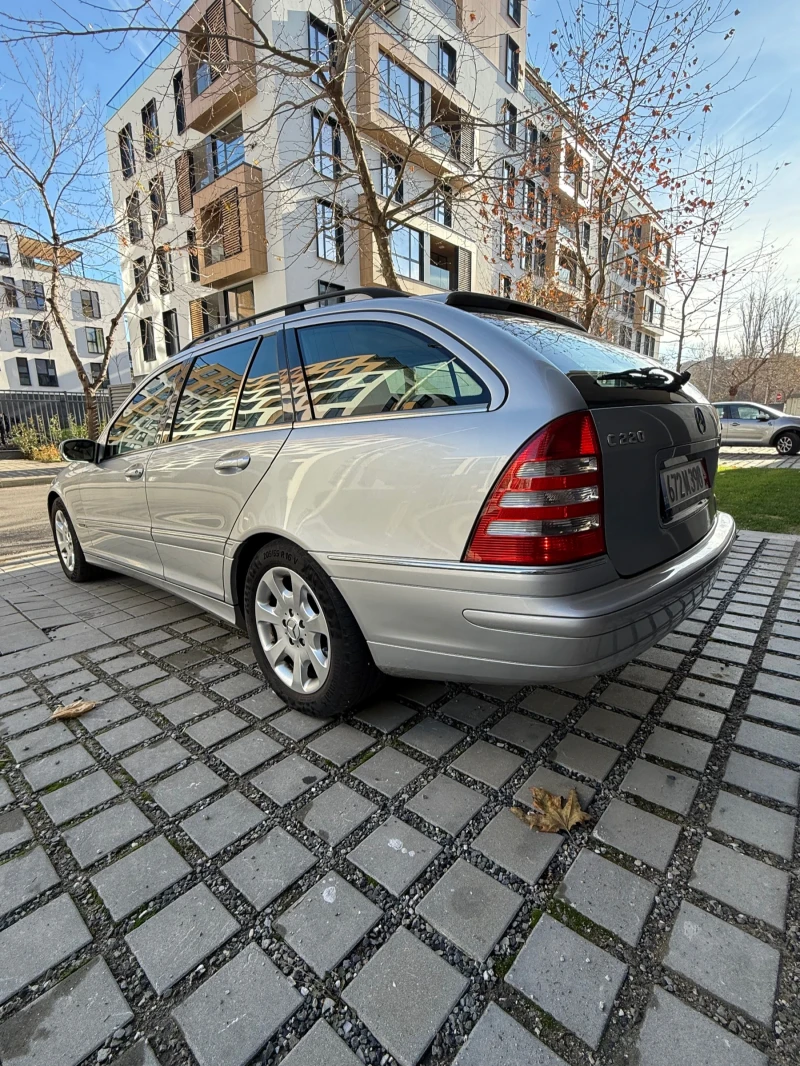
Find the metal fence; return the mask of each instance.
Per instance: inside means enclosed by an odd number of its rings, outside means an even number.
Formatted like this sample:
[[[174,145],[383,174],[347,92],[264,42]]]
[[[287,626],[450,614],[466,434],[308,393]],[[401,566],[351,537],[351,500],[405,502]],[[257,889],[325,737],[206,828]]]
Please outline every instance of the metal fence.
[[[50,420],[56,417],[62,429],[67,427],[70,421],[80,424],[86,421],[86,407],[83,393],[71,392],[29,392],[18,390],[0,391],[0,415],[5,416],[9,430],[17,425],[31,424],[41,431],[48,439],[52,439]],[[108,420],[112,412],[112,402],[106,389],[97,394],[98,411],[101,424]]]

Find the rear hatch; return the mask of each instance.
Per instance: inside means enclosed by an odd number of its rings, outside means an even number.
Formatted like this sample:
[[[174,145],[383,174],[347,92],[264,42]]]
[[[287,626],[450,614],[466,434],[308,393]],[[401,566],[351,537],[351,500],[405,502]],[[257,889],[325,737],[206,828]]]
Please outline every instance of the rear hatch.
[[[619,575],[633,576],[685,552],[710,532],[715,512],[713,488],[718,463],[719,427],[715,410],[698,390],[649,358],[578,332],[516,316],[486,315],[565,373],[578,392],[592,414],[601,447],[604,504],[603,521],[607,552]]]

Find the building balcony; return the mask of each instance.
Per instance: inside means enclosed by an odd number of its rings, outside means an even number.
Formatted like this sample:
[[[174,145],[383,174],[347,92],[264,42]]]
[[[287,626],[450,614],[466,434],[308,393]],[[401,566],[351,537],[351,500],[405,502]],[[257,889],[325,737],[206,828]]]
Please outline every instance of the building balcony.
[[[267,261],[263,182],[261,170],[245,162],[195,193],[194,202],[201,284],[216,288],[225,287],[265,273],[268,268]]]
[[[241,5],[230,0],[197,0],[179,22],[186,119],[187,127],[206,134],[242,108],[257,93],[255,58],[251,26],[245,14],[252,12],[252,0],[242,0]]]

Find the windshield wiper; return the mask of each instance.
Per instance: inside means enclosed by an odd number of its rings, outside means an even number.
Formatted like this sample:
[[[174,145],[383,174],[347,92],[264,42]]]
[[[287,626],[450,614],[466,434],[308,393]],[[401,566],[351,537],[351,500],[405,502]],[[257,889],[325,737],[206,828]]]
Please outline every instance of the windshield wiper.
[[[629,381],[633,384],[641,384],[646,387],[673,392],[678,390],[689,381],[691,375],[689,371],[678,373],[663,367],[656,367],[644,366],[621,371],[599,375],[595,380],[599,382],[611,380]]]

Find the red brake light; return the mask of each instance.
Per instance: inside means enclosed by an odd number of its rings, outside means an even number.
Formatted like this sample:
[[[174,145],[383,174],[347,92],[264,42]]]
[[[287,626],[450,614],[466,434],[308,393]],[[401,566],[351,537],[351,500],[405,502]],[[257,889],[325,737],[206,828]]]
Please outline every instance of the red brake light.
[[[508,464],[485,503],[464,555],[464,561],[497,564],[535,565],[567,563],[602,554],[605,550],[602,507],[602,485],[600,448],[593,421],[588,411],[568,414],[550,423],[529,440]]]

